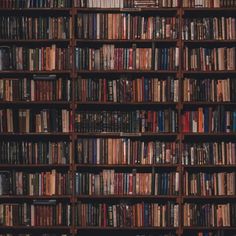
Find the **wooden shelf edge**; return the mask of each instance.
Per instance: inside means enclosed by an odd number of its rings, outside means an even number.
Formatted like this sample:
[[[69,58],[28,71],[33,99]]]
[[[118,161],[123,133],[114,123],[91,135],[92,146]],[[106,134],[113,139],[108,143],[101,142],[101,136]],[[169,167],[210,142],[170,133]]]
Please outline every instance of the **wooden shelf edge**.
[[[140,165],[119,164],[121,165],[117,164],[75,164],[76,168],[154,168],[152,167],[159,168],[176,168],[180,165],[176,164],[154,164],[147,165],[138,164]]]
[[[100,226],[102,227],[76,227],[77,230],[102,230],[100,231],[107,230],[115,230],[113,231],[119,230],[117,231],[122,230],[158,230],[165,231],[172,230],[176,230],[179,228],[177,227],[144,227],[146,226],[142,227],[106,227]]]
[[[109,199],[113,198],[118,199],[151,199],[155,200],[162,199],[170,200],[171,199],[176,200],[178,197],[178,195],[155,195],[157,196],[151,195],[76,195],[76,197],[78,200],[81,199]]]

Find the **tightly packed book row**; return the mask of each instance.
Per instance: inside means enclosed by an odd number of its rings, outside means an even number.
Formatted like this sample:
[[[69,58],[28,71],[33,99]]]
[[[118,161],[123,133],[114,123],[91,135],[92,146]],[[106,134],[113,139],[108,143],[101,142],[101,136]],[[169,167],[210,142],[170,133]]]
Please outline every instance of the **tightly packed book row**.
[[[46,0],[37,1],[29,0],[21,0],[23,1],[15,0],[10,0],[8,1],[3,1],[0,5],[1,8],[65,8],[72,7],[72,5],[76,7],[89,8],[144,8],[148,7],[149,8],[154,8],[177,7],[181,4],[179,0],[167,0],[169,1],[161,0],[116,0],[118,1],[110,0],[112,1],[106,0],[88,0],[90,1],[82,0],[53,0],[49,2]],[[207,8],[230,7],[236,7],[235,2],[231,0],[193,0],[195,1],[187,0],[183,0],[181,5],[184,7],[194,7],[199,8],[203,7]]]
[[[82,102],[110,102],[114,103],[165,102],[179,102],[179,80],[172,76],[166,76],[158,78],[153,78],[149,76],[133,77],[124,76],[112,78],[108,78],[86,77],[78,76],[72,90],[72,81],[67,77],[58,77],[52,74],[50,75],[33,75],[32,77],[12,78],[0,78],[0,100],[5,101],[71,101],[73,92],[75,93],[75,101]],[[236,83],[234,78],[223,78],[219,79],[213,78],[204,78],[200,79],[188,78],[183,78],[182,98],[184,102],[235,102],[236,98],[235,94],[236,88]]]
[[[75,194],[80,195],[98,196],[115,195],[125,196],[130,195],[156,196],[163,195],[179,195],[179,185],[180,181],[178,172],[155,172],[155,169],[151,172],[141,172],[136,169],[132,169],[131,172],[122,172],[111,169],[107,169],[99,172],[76,172],[75,177]],[[34,172],[34,173],[18,171],[0,171],[0,195],[50,196],[59,195],[70,195],[72,192],[71,172],[59,172],[55,170],[52,170],[47,172]],[[202,172],[194,173],[186,171],[183,175],[184,187],[183,194],[193,196],[235,196],[235,180],[236,182],[235,172],[224,172],[210,173]]]
[[[105,39],[112,40],[165,40],[177,40],[180,36],[180,25],[179,18],[159,15],[154,14],[150,16],[144,15],[135,15],[131,13],[79,13],[76,17],[75,26],[73,30],[72,25],[72,21],[70,17],[66,16],[59,16],[55,17],[45,16],[25,16],[21,17],[17,16],[0,16],[0,39],[5,40],[38,40],[47,39],[49,40],[68,39],[72,38],[72,34],[75,33],[75,39],[84,39],[101,40]],[[212,17],[196,18],[192,17],[183,19],[182,38],[184,40],[235,40],[235,17],[233,16],[223,17],[216,16]]]
[[[107,169],[98,173],[80,172],[75,172],[75,194],[80,195],[100,196],[113,195],[142,195],[146,196],[155,195],[155,196],[162,195],[178,195],[179,191],[179,172],[141,172],[134,168],[131,172],[120,172],[113,169]],[[55,169],[46,172],[12,171],[0,171],[0,195],[13,195],[36,196],[63,196],[72,194],[72,173],[67,171],[68,172],[57,171]]]
[[[173,142],[145,140],[137,140],[129,138],[80,138],[76,141],[75,148],[75,163],[79,164],[88,165],[135,165],[170,164],[174,165],[182,162],[183,165],[200,165],[198,166],[213,165],[217,166],[224,165],[236,165],[236,160],[235,156],[236,150],[236,146],[235,142],[227,142],[223,141],[219,142],[209,142],[187,143],[183,143],[183,150],[180,155],[180,144],[177,142]],[[0,164],[20,164],[24,165],[41,164],[47,164],[51,165],[56,164],[67,164],[72,163],[72,143],[67,141],[9,141],[5,140],[0,142]]]

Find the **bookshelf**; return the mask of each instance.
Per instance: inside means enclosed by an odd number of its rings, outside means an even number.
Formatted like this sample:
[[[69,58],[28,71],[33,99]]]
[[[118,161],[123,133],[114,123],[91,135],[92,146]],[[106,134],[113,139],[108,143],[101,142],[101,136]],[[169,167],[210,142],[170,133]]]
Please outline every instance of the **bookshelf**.
[[[51,1],[51,5],[28,7],[13,5],[20,1],[10,0],[14,4],[6,7],[0,2],[1,20],[11,17],[16,19],[23,15],[26,22],[37,19],[35,24],[53,17],[50,27],[54,28],[58,19],[62,18],[68,24],[60,31],[62,38],[49,36],[46,31],[37,38],[29,37],[35,33],[25,30],[26,37],[10,36],[2,37],[0,28],[0,62],[7,57],[8,65],[0,65],[0,232],[0,236],[27,235],[56,236],[111,235],[151,236],[218,235],[236,235],[235,203],[236,133],[235,107],[236,103],[234,79],[236,74],[235,59],[236,38],[234,34],[222,36],[222,29],[217,29],[218,35],[208,33],[208,38],[200,39],[204,23],[199,20],[199,13],[207,21],[211,22],[211,18],[215,17],[215,24],[226,22],[234,27],[236,6],[204,7],[195,7],[190,0],[180,1],[179,5],[169,6],[162,0],[163,7],[130,6],[136,1],[120,0],[125,7],[99,7],[94,3],[96,7],[79,6],[79,2],[89,4],[95,1],[74,0],[60,0],[61,5],[57,6],[57,0]],[[29,82],[25,87],[14,87],[10,93],[2,81],[21,80],[25,78]],[[191,222],[187,216],[194,211],[209,221]],[[233,61],[228,67],[214,60],[217,54]],[[196,53],[199,48],[205,48],[204,56],[212,58],[208,64],[199,60],[201,54]],[[55,80],[70,81],[68,85],[53,85],[47,90],[50,85],[50,74]],[[12,130],[11,122],[25,124],[30,129],[22,132],[17,128]],[[21,55],[21,48],[27,48],[34,58],[31,62]],[[33,188],[33,194],[12,193],[13,189],[22,189]],[[198,18],[199,35],[191,31],[190,24]],[[3,209],[17,213],[6,218],[3,222],[1,213]],[[19,225],[16,215],[24,211],[25,222]],[[208,110],[215,113],[213,121],[214,125],[205,116],[205,110],[209,116]],[[229,78],[224,96],[223,89],[216,86]],[[210,223],[209,216],[203,209],[214,212],[216,218]],[[185,112],[198,111],[201,115],[188,115],[183,119]],[[9,181],[9,188],[1,189],[2,180]],[[46,182],[48,194],[43,191],[39,182]],[[149,28],[155,29],[156,24],[163,29],[152,34]],[[211,93],[206,89],[205,94],[200,93],[206,85],[211,86]],[[11,57],[3,56],[7,49],[12,50]],[[222,185],[228,185],[232,188],[228,191],[222,191]],[[44,65],[40,64],[43,54],[48,61]],[[50,115],[57,110],[56,120],[50,119]],[[24,116],[23,111],[30,109],[30,117]],[[200,120],[210,127],[199,127]],[[230,219],[218,219],[223,215],[230,215]],[[190,52],[188,60],[184,52],[187,48]],[[7,129],[1,130],[5,122],[9,122]],[[33,179],[31,185],[25,181],[28,177]],[[13,110],[16,117],[12,118],[9,110]],[[64,48],[65,55],[56,51]],[[126,221],[120,218],[120,214],[127,217]],[[97,21],[103,21],[98,30]],[[67,112],[64,116],[59,114],[63,110]],[[195,58],[192,64],[190,53]],[[9,114],[3,119],[6,109]],[[17,63],[11,61],[15,55]],[[50,217],[57,221],[52,224]],[[18,116],[18,111],[22,112],[22,117]],[[185,194],[188,185],[189,195]],[[206,192],[196,193],[199,189]],[[147,4],[156,4],[150,0]],[[23,61],[24,67],[18,66]],[[35,219],[29,218],[34,213]],[[226,181],[221,178],[224,173]],[[205,187],[204,181],[210,185]],[[221,128],[216,128],[219,122]],[[18,53],[13,52],[17,47]],[[66,90],[66,94],[60,95]],[[77,63],[84,60],[82,64]]]

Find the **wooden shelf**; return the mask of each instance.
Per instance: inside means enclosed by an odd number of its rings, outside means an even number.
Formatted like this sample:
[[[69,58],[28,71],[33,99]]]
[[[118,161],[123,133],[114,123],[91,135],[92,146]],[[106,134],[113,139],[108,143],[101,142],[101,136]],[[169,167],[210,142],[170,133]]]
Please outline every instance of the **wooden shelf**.
[[[27,168],[34,169],[32,168],[41,169],[45,169],[43,168],[50,169],[54,169],[69,168],[70,166],[70,164],[0,164],[0,170],[3,169],[16,169]]]
[[[184,168],[189,169],[210,169],[208,168],[213,169],[225,169],[229,168],[230,169],[235,169],[236,167],[236,165],[229,165],[225,164],[217,165],[210,164],[206,165],[183,165]]]
[[[236,102],[210,102],[199,101],[195,102],[183,102],[183,105],[186,106],[216,106],[220,105],[231,106],[236,106]]]
[[[71,102],[63,101],[0,101],[0,105],[4,106],[21,105],[28,105],[26,106],[31,105],[29,106],[34,105],[32,106],[38,105],[43,106],[41,105],[49,106],[53,105],[60,106],[67,106],[71,104]]]
[[[123,103],[115,102],[76,102],[77,105],[86,106],[90,105],[109,106],[150,106],[148,105],[157,106],[175,106],[179,103],[175,102],[121,102]]]
[[[77,138],[82,137],[132,137],[136,138],[141,137],[154,137],[156,138],[161,137],[171,137],[173,138],[177,136],[177,133],[148,133],[150,132],[142,133],[134,133],[116,132],[92,132],[82,133],[76,132]]]
[[[94,43],[102,43],[100,44],[107,43],[111,44],[122,43],[150,43],[171,44],[175,44],[179,41],[172,39],[174,40],[168,39],[76,39],[76,43],[87,43],[85,44]]]
[[[36,196],[20,195],[1,195],[0,198],[0,200],[5,200],[3,199],[10,200],[8,199],[13,200],[20,200],[24,199],[27,200],[31,200],[48,199],[70,199],[71,197],[71,195],[59,195],[43,196]]]
[[[221,226],[223,227],[208,227],[198,226],[194,226],[188,227],[184,226],[183,229],[184,230],[205,230],[209,231],[222,230],[232,230],[232,231],[236,230],[236,227],[227,227],[229,226],[225,227]]]
[[[146,226],[142,227],[93,227],[89,226],[87,227],[76,227],[77,230],[93,230],[104,231],[108,230],[115,231],[120,231],[129,230],[127,231],[133,230],[131,231],[137,230],[141,231],[152,230],[157,231],[155,230],[162,231],[171,231],[169,230],[173,231],[177,229],[177,227],[144,227]]]
[[[131,164],[75,164],[75,167],[78,168],[85,168],[85,169],[89,168],[93,169],[104,168],[116,168],[114,169],[123,168],[141,168],[145,169],[150,168],[150,169],[155,168],[177,168],[178,164],[150,164],[152,165],[144,164],[146,165],[140,164],[135,165]]]
[[[61,13],[65,12],[70,13],[71,9],[72,8],[0,8],[0,12],[3,13],[33,13],[39,12],[39,13],[43,12],[48,13],[54,12],[55,13]]]
[[[44,44],[42,43],[47,44],[56,44],[60,43],[63,44],[67,44],[71,41],[68,39],[18,39],[14,40],[12,39],[8,40],[0,39],[0,44]]]
[[[81,12],[85,13],[92,12],[109,12],[114,13],[119,12],[136,13],[146,12],[155,13],[176,13],[178,9],[179,8],[158,8],[152,7],[154,8],[76,8],[77,12]]]
[[[221,196],[183,196],[183,199],[186,200],[197,200],[195,199],[204,200],[223,200],[236,199],[236,195],[225,195]]]
[[[202,75],[200,74],[205,75],[224,75],[224,77],[227,73],[227,75],[230,74],[236,74],[236,70],[231,70],[227,71],[183,71],[183,74],[186,75]]]
[[[49,231],[54,230],[69,230],[70,228],[70,226],[18,226],[15,225],[11,226],[0,226],[0,230],[51,230]]]
[[[209,8],[199,7],[197,8],[183,8],[185,14],[186,13],[190,13],[197,12],[195,13],[204,12],[210,13],[215,12],[221,12],[219,13],[226,12],[236,12],[236,8],[232,7],[227,7],[229,8],[224,7],[214,8]]]
[[[111,201],[111,199],[141,199],[149,200],[147,199],[156,200],[161,199],[172,200],[176,200],[178,196],[179,195],[173,196],[175,195],[159,195],[161,196],[155,195],[157,196],[151,195],[117,195],[98,195],[90,195],[92,196],[86,195],[76,195],[77,199],[91,199],[89,200],[98,199],[106,199],[110,201]]]
[[[153,70],[90,70],[92,71],[84,70],[77,70],[77,73],[80,74],[156,74],[154,75],[163,74],[175,74],[178,72],[176,71],[167,70],[165,71],[161,70],[157,71]]]
[[[50,132],[46,133],[12,133],[8,132],[10,133],[0,133],[0,137],[3,136],[7,136],[5,137],[10,136],[10,137],[13,136],[19,136],[17,137],[26,136],[50,136],[65,137],[71,135],[71,133],[48,133]]]
[[[0,75],[7,75],[5,74],[14,75],[12,74],[18,75],[33,74],[70,74],[71,71],[69,70],[65,70],[57,71],[59,70],[49,71],[34,71],[24,70],[26,71],[22,70],[8,70],[3,71],[0,71]]]
[[[183,40],[184,44],[236,44],[236,40]]]
[[[200,137],[236,137],[236,132],[234,133],[222,133],[218,132],[220,133],[183,133],[184,136],[189,137],[193,136]]]

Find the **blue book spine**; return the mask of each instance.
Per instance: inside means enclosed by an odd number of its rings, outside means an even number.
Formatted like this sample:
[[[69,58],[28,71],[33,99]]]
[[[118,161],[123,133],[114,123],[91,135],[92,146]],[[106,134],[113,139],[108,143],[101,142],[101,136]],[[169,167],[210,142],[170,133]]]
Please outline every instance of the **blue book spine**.
[[[207,133],[209,132],[209,108],[204,108],[204,132]]]

